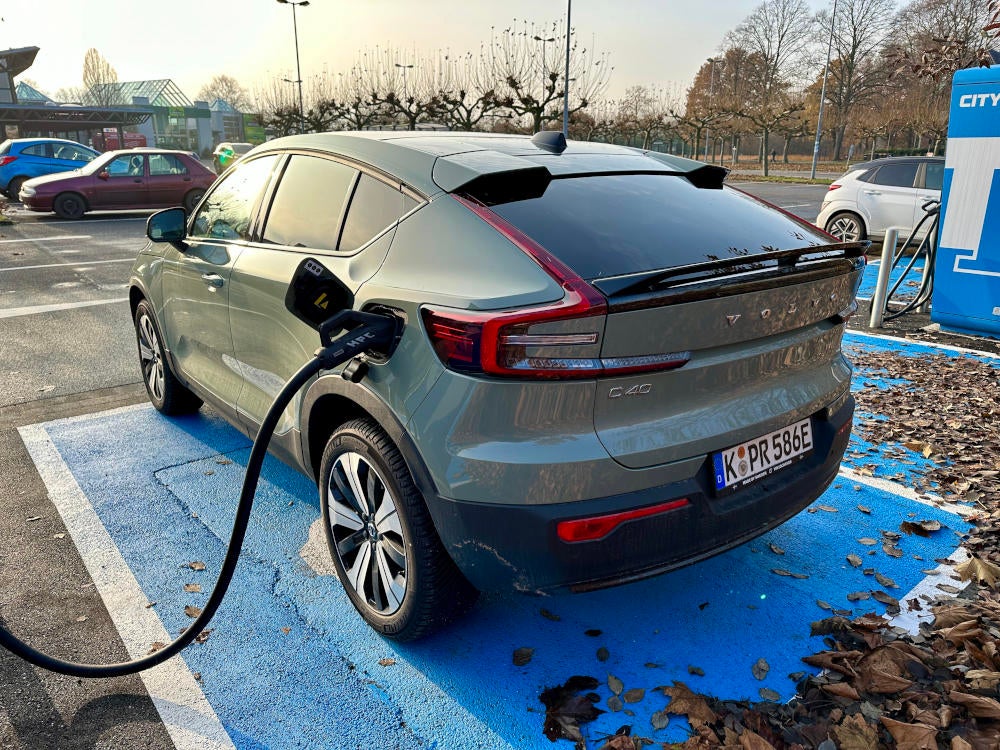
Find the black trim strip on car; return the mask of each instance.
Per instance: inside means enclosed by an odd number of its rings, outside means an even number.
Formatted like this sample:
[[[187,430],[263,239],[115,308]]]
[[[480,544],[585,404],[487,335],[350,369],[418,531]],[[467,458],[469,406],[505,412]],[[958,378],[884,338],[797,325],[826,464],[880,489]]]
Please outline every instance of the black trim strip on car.
[[[651,292],[657,292],[709,282],[715,286],[721,281],[737,281],[739,276],[758,275],[776,271],[779,275],[806,270],[808,266],[853,259],[863,265],[863,257],[871,242],[858,242],[818,245],[722,258],[674,267],[594,280],[590,282],[609,298],[620,297]]]

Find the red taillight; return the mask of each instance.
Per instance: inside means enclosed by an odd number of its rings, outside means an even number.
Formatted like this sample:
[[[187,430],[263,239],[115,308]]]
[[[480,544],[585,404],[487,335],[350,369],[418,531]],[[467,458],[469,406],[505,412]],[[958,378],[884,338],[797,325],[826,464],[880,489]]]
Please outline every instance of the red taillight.
[[[19,157],[13,156],[8,155],[0,157],[0,167],[6,166],[14,161]]]
[[[536,242],[484,205],[469,198],[452,196],[498,231],[531,258],[564,289],[564,297],[557,302],[532,308],[482,313],[427,307],[422,312],[426,329],[437,354],[447,367],[461,372],[536,379],[593,377],[678,368],[691,359],[688,352],[608,359],[601,359],[600,354],[607,304],[601,294]]]
[[[682,498],[677,500],[649,507],[628,511],[592,517],[559,522],[557,526],[557,535],[564,542],[594,541],[605,537],[621,524],[628,521],[651,516],[679,509],[690,504],[688,498]]]
[[[832,183],[829,187],[829,191],[833,191],[842,187],[842,184]]]

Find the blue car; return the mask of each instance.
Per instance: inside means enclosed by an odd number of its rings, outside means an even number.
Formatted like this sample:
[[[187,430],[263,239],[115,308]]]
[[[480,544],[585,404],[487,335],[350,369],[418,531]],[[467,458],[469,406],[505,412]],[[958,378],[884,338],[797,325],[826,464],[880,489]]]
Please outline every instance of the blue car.
[[[9,139],[0,144],[0,191],[10,198],[16,200],[23,182],[30,178],[73,170],[81,167],[99,155],[98,151],[73,141],[53,138],[26,138],[22,139]]]

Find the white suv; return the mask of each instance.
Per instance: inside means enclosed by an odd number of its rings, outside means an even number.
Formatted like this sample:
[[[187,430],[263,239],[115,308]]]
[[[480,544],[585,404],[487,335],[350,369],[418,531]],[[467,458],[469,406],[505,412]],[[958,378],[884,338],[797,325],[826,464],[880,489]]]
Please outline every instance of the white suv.
[[[815,223],[819,227],[846,242],[883,237],[887,228],[894,226],[912,228],[919,222],[923,215],[922,205],[930,200],[940,200],[945,161],[943,157],[896,157],[876,160],[854,166],[842,177],[831,184]],[[930,225],[925,222],[924,231]]]

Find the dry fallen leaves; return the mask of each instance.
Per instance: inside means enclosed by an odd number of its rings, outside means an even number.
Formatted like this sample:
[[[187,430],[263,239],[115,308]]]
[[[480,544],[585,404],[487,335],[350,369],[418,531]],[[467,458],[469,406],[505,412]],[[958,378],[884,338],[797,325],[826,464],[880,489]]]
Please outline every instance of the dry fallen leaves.
[[[528,647],[522,647],[517,649],[513,653],[513,665],[520,667],[527,665],[532,659],[535,649]]]
[[[995,587],[1000,574],[1000,568],[987,560],[972,555],[969,560],[955,567],[955,572],[960,576],[962,580],[974,580],[991,588]]]
[[[202,613],[202,609],[198,607],[191,605],[186,605],[184,608],[184,614],[191,618],[196,618]]]

